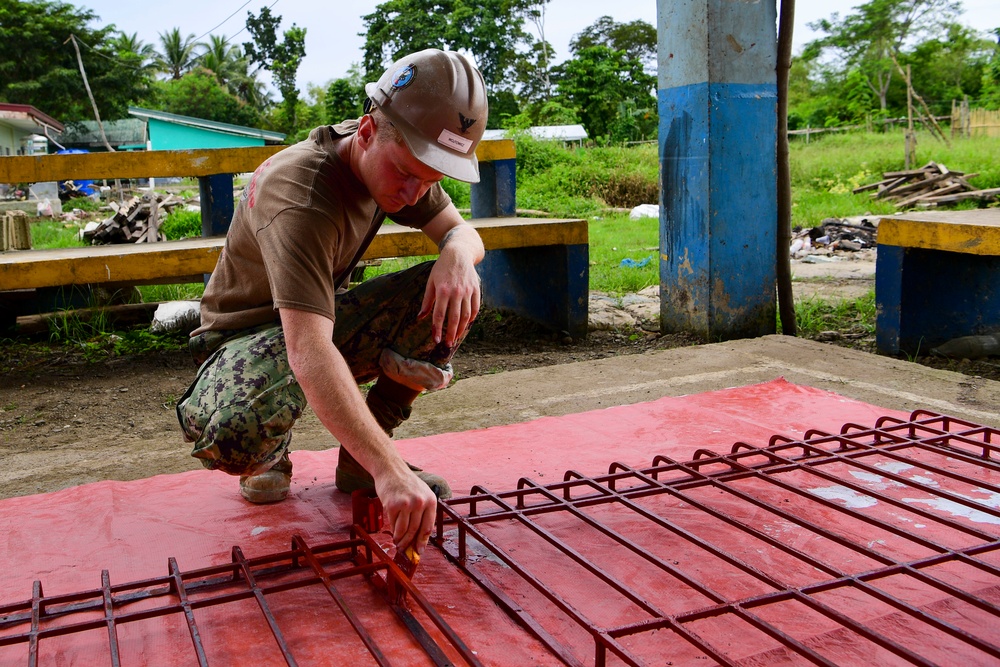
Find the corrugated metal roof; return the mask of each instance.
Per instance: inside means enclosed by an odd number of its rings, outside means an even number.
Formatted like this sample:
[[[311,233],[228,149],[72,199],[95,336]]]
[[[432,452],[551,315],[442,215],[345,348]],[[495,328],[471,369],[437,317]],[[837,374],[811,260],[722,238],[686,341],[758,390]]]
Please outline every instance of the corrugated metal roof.
[[[123,119],[103,122],[104,131],[109,143],[117,149],[129,145],[133,146],[140,145],[145,149],[147,138],[145,121],[137,118]],[[60,140],[62,144],[73,147],[96,148],[104,150],[104,143],[101,137],[96,121],[80,121],[67,124],[66,129]]]
[[[525,132],[536,139],[570,141],[581,141],[588,138],[588,134],[582,125],[578,125],[535,126],[530,128]],[[486,130],[483,138],[487,140],[503,139],[507,136],[508,130]]]
[[[33,106],[24,104],[0,103],[0,118],[6,123],[24,131],[34,131],[38,128],[50,127],[58,132],[62,132],[64,128],[63,124]]]

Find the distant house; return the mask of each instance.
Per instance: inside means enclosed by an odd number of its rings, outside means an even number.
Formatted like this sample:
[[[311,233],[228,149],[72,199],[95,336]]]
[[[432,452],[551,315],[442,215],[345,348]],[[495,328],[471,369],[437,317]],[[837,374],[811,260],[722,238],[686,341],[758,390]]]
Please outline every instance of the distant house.
[[[582,125],[536,126],[527,129],[526,133],[536,139],[561,141],[569,143],[581,143],[588,138],[588,134]],[[486,130],[483,138],[489,140],[506,138],[508,131],[504,130]]]
[[[36,134],[52,139],[54,134],[61,134],[64,130],[63,124],[32,106],[20,104],[0,103],[0,156],[21,155],[30,155],[35,153]]]
[[[178,115],[164,112],[131,107],[129,111],[130,115],[147,123],[148,150],[178,150],[264,146],[270,144],[281,144],[286,136],[281,133]]]
[[[136,118],[101,122],[108,142],[116,151],[145,150],[148,144],[147,125],[144,120]],[[102,152],[107,150],[96,121],[80,121],[67,124],[66,129],[60,139],[60,143],[67,149],[79,149],[91,152]]]

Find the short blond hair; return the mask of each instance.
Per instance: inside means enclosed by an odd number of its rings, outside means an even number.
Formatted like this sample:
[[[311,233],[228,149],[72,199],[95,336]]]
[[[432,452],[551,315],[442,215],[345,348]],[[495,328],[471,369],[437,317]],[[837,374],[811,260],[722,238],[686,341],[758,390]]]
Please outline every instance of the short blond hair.
[[[377,127],[376,136],[376,141],[389,141],[390,139],[397,144],[403,144],[403,139],[402,135],[388,117],[378,107],[374,107],[370,113]]]

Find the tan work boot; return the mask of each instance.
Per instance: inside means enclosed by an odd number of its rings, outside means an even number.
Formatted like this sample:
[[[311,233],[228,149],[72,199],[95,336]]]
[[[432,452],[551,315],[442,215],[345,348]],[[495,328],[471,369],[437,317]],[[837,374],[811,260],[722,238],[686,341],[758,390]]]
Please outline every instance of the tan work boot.
[[[283,501],[289,493],[292,470],[292,465],[287,451],[276,464],[266,471],[255,475],[240,477],[240,492],[243,498],[252,503],[259,504],[273,503]]]
[[[351,493],[356,490],[375,488],[373,476],[341,445],[336,472],[336,488],[345,493]],[[449,483],[441,477],[432,473],[428,473],[417,467],[407,463],[410,469],[422,480],[426,483],[440,500],[444,500],[453,496]]]

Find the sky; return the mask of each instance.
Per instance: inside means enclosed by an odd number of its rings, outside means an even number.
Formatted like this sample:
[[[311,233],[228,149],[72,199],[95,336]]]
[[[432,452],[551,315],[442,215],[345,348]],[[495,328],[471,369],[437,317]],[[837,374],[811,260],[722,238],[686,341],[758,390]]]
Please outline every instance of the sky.
[[[137,33],[139,38],[159,48],[159,34],[177,27],[184,33],[207,40],[207,34],[224,35],[239,43],[250,39],[244,28],[248,10],[256,15],[265,4],[271,7],[271,13],[282,17],[281,30],[288,29],[293,23],[306,29],[306,54],[298,73],[299,88],[305,93],[308,84],[323,85],[346,74],[350,66],[363,60],[362,16],[373,12],[381,0],[355,0],[351,2],[333,2],[317,0],[171,0],[165,5],[151,4],[129,0],[69,0],[71,4],[92,9],[100,19],[95,25],[115,24],[118,29],[128,34]],[[657,0],[551,0],[546,8],[545,27],[546,38],[556,51],[556,63],[569,56],[569,44],[573,37],[602,16],[609,15],[618,23],[641,19],[656,26]],[[828,17],[835,12],[845,15],[864,0],[800,0],[797,4],[794,32],[794,49],[797,53],[805,43],[818,36],[807,27],[808,23]],[[964,0],[965,13],[958,19],[961,23],[983,30],[1000,27],[1000,0]],[[533,32],[534,26],[529,24],[526,29]]]

